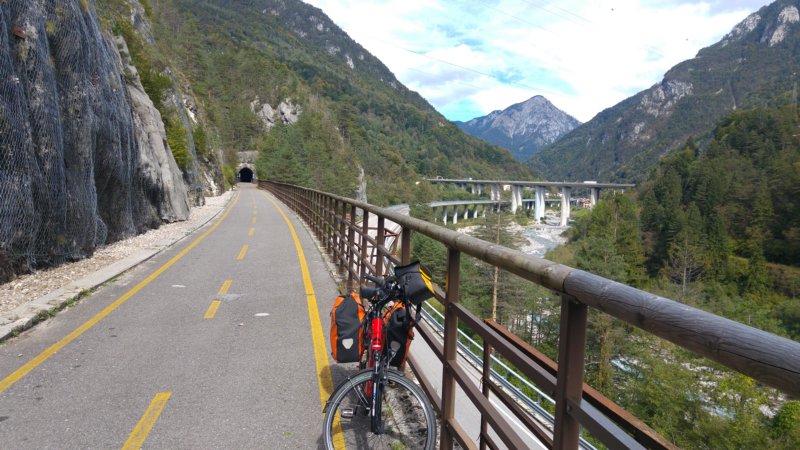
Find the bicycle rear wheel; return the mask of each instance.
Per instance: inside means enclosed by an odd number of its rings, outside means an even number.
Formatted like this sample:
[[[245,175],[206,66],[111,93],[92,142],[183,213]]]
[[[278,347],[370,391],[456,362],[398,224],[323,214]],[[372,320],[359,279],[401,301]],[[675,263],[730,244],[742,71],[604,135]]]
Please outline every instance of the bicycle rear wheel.
[[[368,369],[354,375],[337,387],[326,404],[323,428],[323,442],[326,449],[340,449],[344,443],[349,449],[435,449],[436,429],[436,419],[432,406],[420,387],[394,369],[386,369],[387,380],[382,388],[382,415],[384,432],[380,434],[371,433],[369,409],[371,401],[367,393],[367,385],[371,382],[372,370]]]

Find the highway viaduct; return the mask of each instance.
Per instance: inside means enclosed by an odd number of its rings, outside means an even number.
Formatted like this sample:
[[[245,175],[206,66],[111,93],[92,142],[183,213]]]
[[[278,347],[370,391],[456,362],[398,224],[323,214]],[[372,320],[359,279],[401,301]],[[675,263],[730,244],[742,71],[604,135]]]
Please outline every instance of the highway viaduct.
[[[635,187],[635,184],[599,183],[595,181],[571,182],[492,180],[457,179],[432,178],[425,180],[433,184],[452,184],[478,195],[482,195],[486,187],[490,194],[490,202],[502,202],[502,191],[507,190],[511,191],[510,209],[513,214],[520,208],[535,208],[534,218],[537,222],[543,223],[545,212],[545,203],[552,200],[547,198],[547,190],[554,187],[560,191],[561,216],[560,221],[560,226],[567,226],[571,210],[571,198],[574,190],[582,189],[589,190],[590,208],[595,205],[599,199],[601,190],[608,189],[622,190]],[[455,209],[453,220],[457,221],[459,205],[475,205],[484,203],[480,201],[472,202],[465,201],[460,203],[448,205],[442,203],[431,207],[444,209],[443,222],[447,223],[447,210],[450,205]],[[532,190],[536,193],[533,199],[523,199],[523,190]],[[436,211],[433,217],[437,217]],[[465,219],[467,213],[465,208]]]

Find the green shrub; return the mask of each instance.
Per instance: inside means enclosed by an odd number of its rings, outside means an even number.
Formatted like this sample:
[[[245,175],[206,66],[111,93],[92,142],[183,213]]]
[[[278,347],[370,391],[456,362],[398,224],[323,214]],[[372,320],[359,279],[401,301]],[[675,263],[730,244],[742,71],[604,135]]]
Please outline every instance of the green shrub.
[[[184,171],[189,167],[191,160],[191,155],[189,149],[187,138],[187,131],[180,122],[172,119],[165,119],[164,121],[166,132],[168,145],[169,145],[175,160],[179,168]]]
[[[226,164],[222,167],[225,184],[225,189],[229,189],[236,184],[236,171],[234,167],[230,165]]]

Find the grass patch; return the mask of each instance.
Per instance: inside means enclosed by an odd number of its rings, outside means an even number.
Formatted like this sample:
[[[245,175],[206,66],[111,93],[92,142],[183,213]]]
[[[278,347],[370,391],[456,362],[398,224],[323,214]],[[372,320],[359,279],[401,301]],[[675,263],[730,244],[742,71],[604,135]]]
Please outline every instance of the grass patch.
[[[76,295],[67,300],[58,306],[47,310],[40,310],[29,324],[21,326],[13,330],[10,335],[4,338],[0,338],[0,345],[11,339],[19,336],[24,331],[34,326],[55,316],[60,312],[75,305],[83,299],[89,296],[94,290],[83,289]]]

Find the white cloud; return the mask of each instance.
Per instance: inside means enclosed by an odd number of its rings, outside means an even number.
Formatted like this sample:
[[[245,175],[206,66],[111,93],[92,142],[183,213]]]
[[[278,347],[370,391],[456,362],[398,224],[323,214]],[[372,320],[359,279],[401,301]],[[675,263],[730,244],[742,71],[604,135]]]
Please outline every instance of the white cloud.
[[[524,100],[534,95],[544,95],[558,107],[586,122],[600,111],[658,82],[668,69],[681,61],[694,57],[699,49],[714,43],[766,0],[739,0],[726,6],[718,0],[691,3],[684,0],[604,0],[591,2],[568,0],[553,2],[542,0],[456,1],[424,0],[357,1],[311,0],[311,4],[319,7],[356,40],[387,65],[404,84],[417,91],[451,118],[465,120],[454,106],[469,100],[484,110],[484,114]]]

